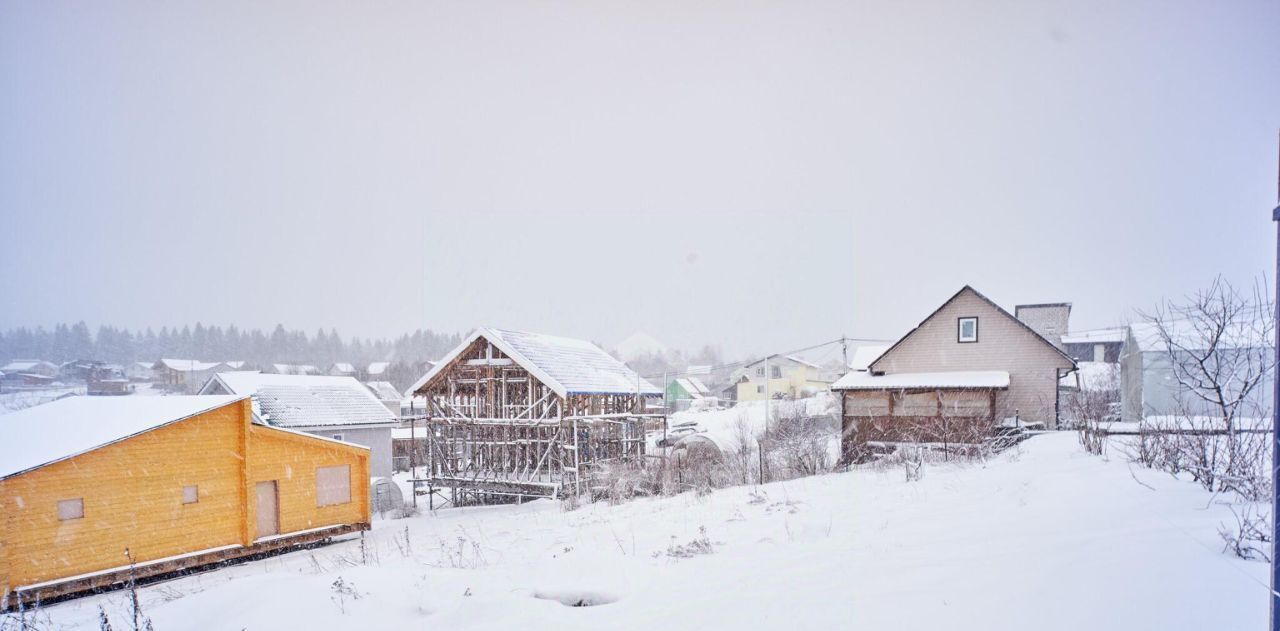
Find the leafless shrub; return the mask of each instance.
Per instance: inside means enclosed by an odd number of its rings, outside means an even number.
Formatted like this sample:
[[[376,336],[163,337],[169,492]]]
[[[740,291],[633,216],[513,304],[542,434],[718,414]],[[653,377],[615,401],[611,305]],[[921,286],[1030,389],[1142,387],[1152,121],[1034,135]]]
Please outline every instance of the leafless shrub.
[[[474,569],[488,565],[480,542],[472,538],[465,529],[459,528],[459,534],[452,540],[441,539],[439,543],[439,566],[460,569]]]
[[[346,604],[348,600],[359,600],[363,595],[356,589],[354,584],[346,581],[340,576],[331,584],[331,590],[334,594],[330,597],[337,606],[342,614],[346,615]]]
[[[653,553],[655,558],[663,556],[670,558],[689,558],[713,553],[715,544],[709,539],[705,526],[699,526],[699,536],[683,544],[677,544],[674,534],[666,550]]]
[[[1225,544],[1224,551],[1230,552],[1239,558],[1247,560],[1260,559],[1267,562],[1271,560],[1266,551],[1271,549],[1272,540],[1269,516],[1264,509],[1258,510],[1258,505],[1251,503],[1247,503],[1237,506],[1229,506],[1234,518],[1234,524],[1220,524],[1219,533]]]
[[[807,401],[796,401],[777,406],[777,413],[766,429],[764,438],[760,444],[764,454],[764,472],[770,481],[796,478],[826,473],[834,467],[831,446],[839,437],[839,421],[831,414],[810,415],[807,411]]]
[[[1098,422],[1089,420],[1075,422],[1077,434],[1080,443],[1087,453],[1094,455],[1104,455],[1108,443],[1107,435],[1102,429]]]

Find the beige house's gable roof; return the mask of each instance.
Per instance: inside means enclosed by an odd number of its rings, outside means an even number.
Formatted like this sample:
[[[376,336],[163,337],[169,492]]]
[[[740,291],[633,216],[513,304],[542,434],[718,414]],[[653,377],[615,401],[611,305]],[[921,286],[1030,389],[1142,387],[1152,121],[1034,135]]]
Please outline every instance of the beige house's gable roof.
[[[943,303],[925,318],[910,331],[877,357],[868,367],[869,371],[873,373],[878,371],[878,365],[892,357],[896,350],[942,312],[955,301],[966,294],[974,296],[987,305],[997,314],[1015,323],[1023,330],[1074,366],[1076,362],[1061,349],[1057,346],[993,301],[970,286],[966,285],[955,294]]]

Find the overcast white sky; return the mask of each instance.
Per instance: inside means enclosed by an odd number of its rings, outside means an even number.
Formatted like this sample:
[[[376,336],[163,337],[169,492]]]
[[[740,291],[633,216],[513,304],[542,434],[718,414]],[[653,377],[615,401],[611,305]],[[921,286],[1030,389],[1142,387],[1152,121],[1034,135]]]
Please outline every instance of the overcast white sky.
[[[1077,328],[1115,324],[1137,307],[1205,285],[1217,272],[1244,283],[1273,266],[1280,90],[1280,4],[1273,2],[590,2],[233,3],[7,2],[0,10],[0,327],[82,320],[136,327],[195,322],[336,329],[347,335],[388,336],[421,326],[451,332],[492,325],[616,342],[639,328],[677,347],[717,343],[730,355],[798,347],[840,336],[897,337],[966,282],[1003,304],[1071,300]]]

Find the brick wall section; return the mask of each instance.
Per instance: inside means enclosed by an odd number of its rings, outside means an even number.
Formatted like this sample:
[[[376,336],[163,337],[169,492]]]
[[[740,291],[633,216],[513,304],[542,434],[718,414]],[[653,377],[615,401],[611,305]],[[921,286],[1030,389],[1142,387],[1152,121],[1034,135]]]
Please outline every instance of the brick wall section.
[[[1016,409],[1024,420],[1041,421],[1054,427],[1058,369],[1072,368],[1071,361],[1006,313],[994,307],[971,289],[966,288],[909,336],[871,365],[873,371],[889,374],[900,373],[999,370],[1010,374],[1009,388],[996,394],[996,419],[1010,417]],[[972,316],[979,317],[978,343],[961,343],[957,342],[957,318]]]

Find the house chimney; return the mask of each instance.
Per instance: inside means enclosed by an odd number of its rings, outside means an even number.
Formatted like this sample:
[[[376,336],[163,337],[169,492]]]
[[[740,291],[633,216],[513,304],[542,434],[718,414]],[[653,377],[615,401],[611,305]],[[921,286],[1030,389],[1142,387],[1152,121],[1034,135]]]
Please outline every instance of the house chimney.
[[[1015,306],[1015,317],[1038,333],[1056,346],[1062,348],[1062,338],[1068,331],[1071,303],[1048,303],[1021,305]]]

